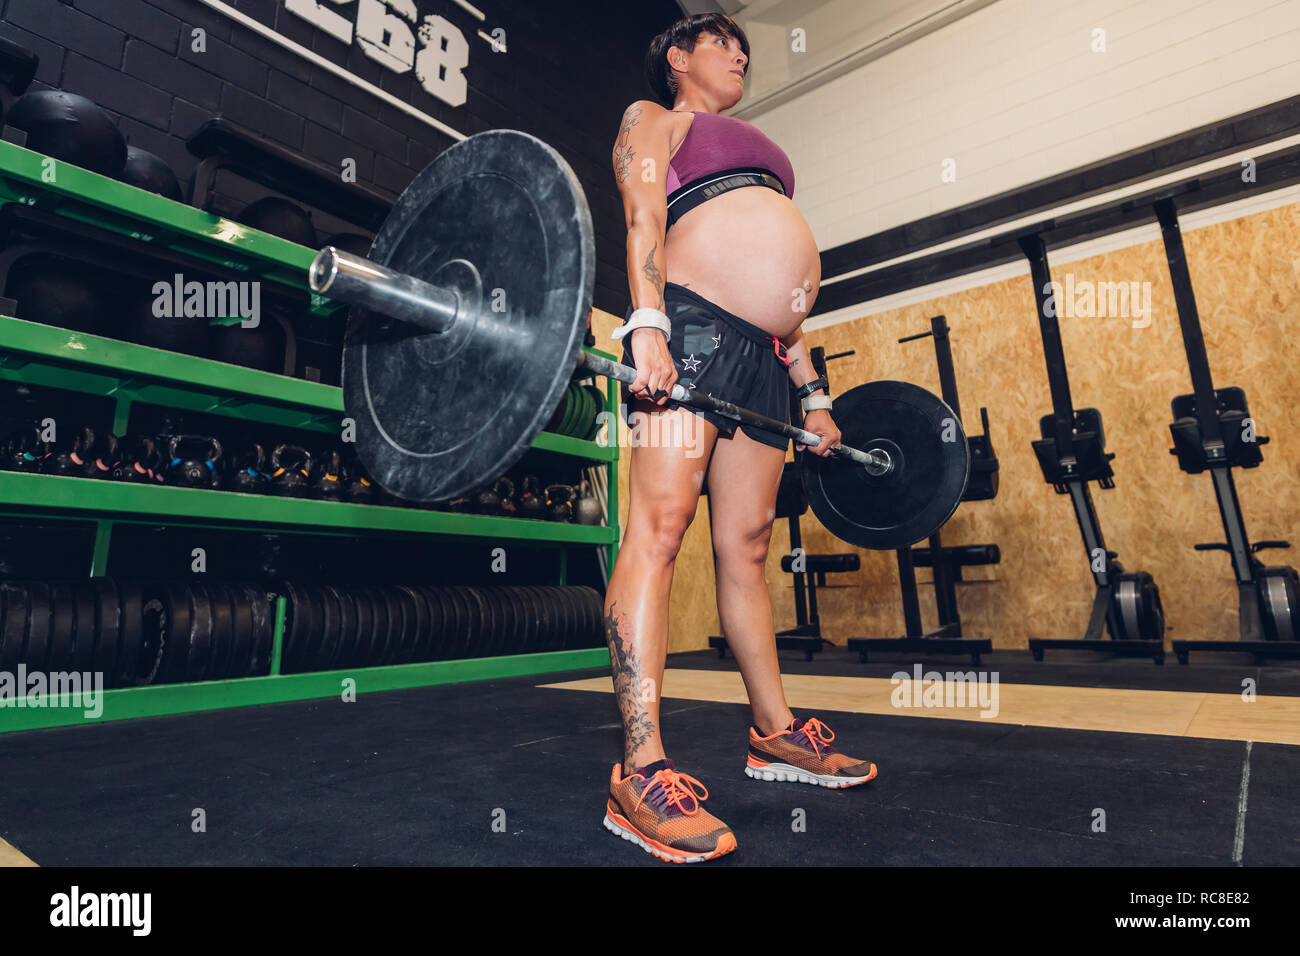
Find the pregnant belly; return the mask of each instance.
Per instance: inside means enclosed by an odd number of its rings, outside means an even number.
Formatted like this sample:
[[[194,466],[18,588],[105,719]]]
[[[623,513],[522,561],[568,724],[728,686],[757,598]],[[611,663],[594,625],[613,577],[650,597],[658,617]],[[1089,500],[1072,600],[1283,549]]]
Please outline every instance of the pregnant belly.
[[[815,301],[820,281],[820,257],[811,231],[793,201],[766,187],[744,187],[716,196],[690,211],[668,230],[666,242],[667,281],[688,286],[696,293],[772,335],[786,336],[800,326]]]

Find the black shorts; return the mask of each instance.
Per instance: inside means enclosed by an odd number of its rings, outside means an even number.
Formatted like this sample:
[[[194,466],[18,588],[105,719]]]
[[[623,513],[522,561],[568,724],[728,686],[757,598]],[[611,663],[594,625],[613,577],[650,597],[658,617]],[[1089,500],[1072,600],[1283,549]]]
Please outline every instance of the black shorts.
[[[683,286],[668,281],[664,289],[665,309],[672,327],[668,344],[680,385],[744,407],[778,421],[790,423],[790,379],[783,346],[778,354],[779,340]],[[694,406],[683,406],[716,426],[721,434],[731,438],[737,425],[752,439],[776,448],[788,449],[789,438]],[[622,363],[635,367],[629,335],[623,339]],[[633,400],[625,383],[622,387],[622,399],[630,414]],[[624,319],[629,319],[634,309],[630,305]],[[665,408],[681,404],[669,401]]]

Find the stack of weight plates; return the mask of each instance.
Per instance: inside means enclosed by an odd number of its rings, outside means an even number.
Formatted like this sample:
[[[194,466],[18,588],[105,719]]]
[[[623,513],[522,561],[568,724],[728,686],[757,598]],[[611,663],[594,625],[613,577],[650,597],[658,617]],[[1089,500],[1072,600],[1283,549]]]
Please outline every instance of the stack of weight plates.
[[[604,395],[595,384],[570,382],[559,405],[544,429],[548,432],[586,439],[593,439],[600,429],[596,416],[604,407]]]
[[[103,577],[77,581],[0,582],[0,671],[15,672],[20,663],[30,672],[102,672],[105,687],[247,676],[268,673],[273,631],[270,596],[255,587],[232,584],[163,584],[122,581]]]
[[[287,673],[529,653],[601,646],[602,595],[591,587],[524,586],[446,586],[412,585],[390,586],[325,585],[284,582],[283,589],[288,600],[282,671]]]

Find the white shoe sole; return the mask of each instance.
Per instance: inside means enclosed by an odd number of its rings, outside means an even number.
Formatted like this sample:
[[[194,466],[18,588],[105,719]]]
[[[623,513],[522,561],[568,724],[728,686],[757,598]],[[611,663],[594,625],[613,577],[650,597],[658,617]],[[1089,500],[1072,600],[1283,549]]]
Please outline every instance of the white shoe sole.
[[[861,784],[875,778],[871,777],[852,778],[814,774],[784,763],[772,763],[760,768],[753,767],[747,763],[745,767],[745,774],[754,779],[764,781],[783,781],[805,783],[830,788],[845,788]]]
[[[606,815],[604,819],[604,827],[608,830],[625,840],[633,843],[652,855],[667,862],[693,863],[706,861],[715,858],[709,854],[691,855],[678,855],[650,846],[637,834],[625,828]]]

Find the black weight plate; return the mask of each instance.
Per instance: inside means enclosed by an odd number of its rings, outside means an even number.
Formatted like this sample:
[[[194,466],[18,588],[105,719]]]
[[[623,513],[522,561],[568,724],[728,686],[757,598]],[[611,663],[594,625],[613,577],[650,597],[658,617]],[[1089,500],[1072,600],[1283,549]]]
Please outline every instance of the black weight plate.
[[[523,643],[527,621],[526,612],[521,594],[516,586],[506,586],[501,589],[506,603],[509,621],[508,626],[498,647],[497,653],[503,655],[518,653],[518,649]]]
[[[570,648],[574,646],[580,612],[576,597],[572,588],[567,586],[560,586],[556,588],[564,617],[562,628],[556,647],[557,650]]]
[[[490,637],[490,612],[486,602],[479,588],[470,586],[460,588],[470,610],[470,627],[468,631],[465,658],[479,658],[488,656],[486,649],[486,642]]]
[[[276,602],[280,596],[268,593],[260,586],[246,586],[244,590],[248,600],[253,623],[253,640],[250,651],[249,674],[255,676],[269,674],[271,661],[274,650],[274,637]],[[288,607],[286,607],[285,629],[288,625]],[[281,662],[283,670],[283,639],[282,637]]]
[[[28,624],[29,604],[27,588],[23,585],[11,582],[2,582],[0,586],[0,613],[2,620],[0,627],[0,672],[14,673],[19,663],[25,661],[26,639]]]
[[[318,602],[317,606],[321,612],[319,635],[319,640],[309,657],[310,669],[314,671],[324,671],[333,669],[338,656],[343,618],[343,611],[340,605],[338,593],[329,585],[319,585],[310,588]]]
[[[185,679],[189,681],[206,681],[211,665],[214,617],[211,600],[205,585],[196,582],[188,585],[189,597],[192,615],[190,647]]]
[[[802,482],[811,508],[828,531],[847,542],[871,550],[894,550],[919,542],[941,527],[956,510],[966,486],[969,470],[969,446],[958,418],[940,398],[917,386],[898,381],[878,381],[861,384],[835,398],[833,418],[841,430],[842,444],[864,451],[884,449],[894,458],[894,468],[883,476],[873,476],[857,463],[837,458],[825,459],[806,453],[799,454]]]
[[[230,603],[233,635],[232,650],[227,676],[235,679],[248,677],[252,670],[253,649],[256,638],[250,589],[241,585],[228,585],[227,590]]]
[[[424,660],[444,660],[454,656],[453,649],[459,633],[459,629],[463,616],[460,606],[453,602],[447,588],[440,586],[424,585],[417,588],[420,594],[426,599],[430,618],[429,622],[428,655]]]
[[[95,662],[95,639],[96,601],[95,592],[89,580],[75,582],[72,587],[72,599],[74,607],[74,655],[71,669],[80,672],[88,672],[93,669]]]
[[[428,617],[424,600],[418,602],[413,592],[404,586],[395,586],[390,589],[396,602],[400,605],[403,625],[394,663],[403,664],[413,662],[419,646],[420,637],[421,615]]]
[[[549,648],[554,628],[554,613],[546,586],[527,586],[528,591],[532,594],[537,621],[537,626],[528,648],[528,653],[536,653],[541,652]]]
[[[345,669],[351,666],[358,642],[358,610],[349,589],[337,586],[330,586],[339,601],[340,617],[339,642],[330,669]]]
[[[367,588],[360,586],[348,587],[348,593],[351,597],[356,609],[356,640],[347,664],[354,668],[367,666],[367,659],[375,642],[375,613]]]
[[[438,659],[460,659],[465,657],[466,639],[465,633],[468,623],[469,609],[455,586],[445,586],[437,589],[446,616],[444,620],[442,640]]]
[[[465,659],[477,656],[475,649],[477,635],[481,628],[481,610],[476,596],[469,587],[457,586],[451,589],[461,601],[465,616],[463,623],[460,628],[460,636],[458,642],[461,649],[457,657]]]
[[[304,585],[284,580],[282,584],[287,603],[281,650],[281,673],[296,673],[302,671],[308,634],[317,633],[313,628],[315,624],[311,598],[305,592]]]
[[[176,683],[184,680],[190,647],[193,615],[190,603],[188,588],[182,585],[171,585],[166,588],[164,600],[164,632],[162,658],[155,680],[165,683]]]
[[[94,595],[96,620],[94,654],[94,670],[101,673],[106,687],[117,687],[118,661],[121,639],[121,607],[117,587],[111,579],[99,577],[91,579],[90,585]]]
[[[431,655],[436,636],[431,630],[430,608],[425,593],[418,586],[398,586],[408,603],[408,612],[414,622],[410,630],[410,643],[406,649],[406,662],[423,662],[432,659]]]
[[[65,582],[56,582],[51,584],[51,622],[49,651],[47,666],[48,671],[68,671],[73,669],[74,658],[75,618],[76,611],[74,602],[72,585]]]
[[[398,617],[386,588],[379,586],[372,586],[368,588],[375,620],[374,642],[369,653],[368,666],[382,666],[387,663],[397,628],[400,624],[400,617]]]
[[[168,628],[170,624],[168,593],[164,585],[153,585],[149,591],[140,588],[141,654],[136,670],[134,683],[140,687],[163,681],[164,656],[168,643]]]
[[[565,597],[565,589],[560,586],[547,585],[549,605],[555,614],[555,622],[551,638],[546,648],[549,651],[559,650],[563,648],[566,637],[569,615],[569,611]]]
[[[583,649],[597,647],[596,640],[597,627],[599,623],[600,595],[595,589],[587,586],[582,586],[575,589],[581,609],[581,617],[578,630],[574,636],[574,642],[568,646]]]
[[[511,587],[512,598],[518,609],[519,620],[515,635],[510,644],[504,649],[504,653],[511,654],[525,653],[531,640],[536,624],[536,616],[531,595],[527,591],[525,587],[516,585]]]
[[[204,586],[211,605],[213,624],[211,654],[207,676],[209,680],[223,679],[230,676],[230,670],[234,647],[234,622],[229,593],[225,585],[220,583],[209,583]]]
[[[574,368],[591,307],[595,258],[591,218],[579,181],[563,158],[540,139],[512,130],[491,130],[448,147],[409,184],[374,239],[370,259],[437,285],[456,289],[474,313],[440,334],[355,311],[345,339],[342,381],[346,412],[357,421],[357,451],[368,472],[386,489],[402,497],[420,501],[451,500],[506,472],[530,447],[560,399]]]
[[[493,657],[509,653],[509,649],[515,641],[519,625],[519,612],[512,587],[503,585],[495,589],[497,596],[500,629],[492,649]]]
[[[382,664],[389,646],[391,630],[390,611],[388,600],[380,587],[367,587],[365,590],[370,603],[373,623],[373,639],[363,662],[363,666],[378,666]]]
[[[26,630],[26,648],[24,654],[25,663],[30,670],[47,670],[50,645],[52,618],[51,588],[49,584],[44,582],[31,582],[26,586],[29,609]]]
[[[153,671],[161,646],[155,631],[146,649],[143,615],[144,601],[140,584],[130,581],[116,581],[121,611],[120,649],[117,671],[117,686],[133,686],[137,684],[142,665],[147,661],[148,673]]]

